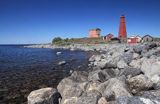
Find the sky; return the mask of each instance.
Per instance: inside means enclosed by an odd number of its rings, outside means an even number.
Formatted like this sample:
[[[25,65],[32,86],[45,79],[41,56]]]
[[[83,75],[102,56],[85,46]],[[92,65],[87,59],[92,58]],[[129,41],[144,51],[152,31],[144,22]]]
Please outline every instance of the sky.
[[[125,15],[127,32],[128,36],[134,35],[134,34],[142,36],[146,34],[150,34],[156,37],[160,37],[160,0],[0,0],[0,44],[28,44],[45,43],[49,43],[53,38],[58,36],[64,38],[79,38],[88,36],[88,30],[94,28],[99,28],[102,30],[101,35],[105,35],[109,33],[113,33],[116,37],[118,34],[119,24],[121,15]]]

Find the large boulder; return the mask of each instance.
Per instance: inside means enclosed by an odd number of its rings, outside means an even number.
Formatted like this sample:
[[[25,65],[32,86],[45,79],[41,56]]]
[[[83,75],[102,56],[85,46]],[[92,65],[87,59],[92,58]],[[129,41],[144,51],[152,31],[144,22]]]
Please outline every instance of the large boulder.
[[[147,43],[146,45],[145,43],[145,48],[146,50],[150,50],[157,47],[158,45],[155,43]]]
[[[130,64],[128,65],[134,68],[136,68],[140,69],[143,61],[141,61],[145,58],[141,58],[143,59],[132,60]]]
[[[118,63],[121,58],[122,57],[116,54],[113,55],[112,56],[110,55],[106,55],[105,58],[102,58],[94,61],[93,64],[93,65],[102,69],[107,68],[116,68],[117,66],[117,61]]]
[[[109,74],[110,78],[116,77],[119,73],[120,72],[118,68],[107,68],[102,70],[104,71],[102,72],[107,73],[108,76]]]
[[[87,84],[86,91],[84,92],[88,92],[98,90],[99,83],[100,84],[102,83],[98,81],[91,81]]]
[[[58,89],[50,88],[41,88],[43,89],[36,90],[31,92],[28,97],[28,104],[59,104],[60,98],[61,100],[61,96],[60,93],[56,90]]]
[[[94,70],[96,71],[91,71],[88,76],[88,80],[91,81],[98,81],[103,82],[109,79],[110,77],[108,73],[104,70]]]
[[[98,104],[109,104],[109,103],[106,99],[105,97],[101,97],[98,101]]]
[[[129,91],[126,83],[125,78],[123,75],[122,77],[116,78],[112,78],[107,81],[103,83],[98,86],[98,91],[104,96],[115,96],[115,98],[119,97],[120,96],[132,96]]]
[[[95,66],[101,68],[105,67],[105,66],[107,62],[107,60],[103,59],[101,60],[96,60],[93,62],[93,66]]]
[[[105,59],[105,55],[103,54],[99,55],[94,55],[89,58],[90,63],[91,62],[96,61],[100,61],[101,59]]]
[[[125,69],[121,69],[119,76],[125,75],[126,77],[131,76],[129,77],[133,77],[140,74],[141,73],[143,72],[139,69],[137,68],[127,67],[123,68]]]
[[[143,61],[141,68],[142,72],[149,78],[153,77],[155,75],[160,75],[160,61],[159,61],[156,59],[147,59]]]
[[[61,104],[76,104],[78,97],[71,97],[66,99],[65,98],[64,102],[61,102]]]
[[[133,53],[133,59],[137,59],[140,58],[140,55],[136,53]]]
[[[88,80],[88,72],[84,71],[75,71],[71,74],[70,78],[75,81],[79,82],[83,82]]]
[[[126,62],[124,60],[120,60],[117,64],[117,67],[120,69],[122,69],[128,66]]]
[[[57,88],[60,93],[62,97],[62,102],[66,99],[73,97],[78,97],[82,95],[83,91],[84,91],[87,84],[86,82],[76,82],[78,81],[71,79],[73,78],[68,77],[70,78],[65,78],[58,84]]]
[[[82,94],[85,90],[87,86],[88,82],[87,79],[88,81],[88,73],[83,71],[75,71],[71,74],[72,75],[68,77],[63,79],[58,85],[57,88],[60,93],[62,97],[62,99],[61,103],[62,103],[66,100],[64,99],[69,99],[66,101],[72,101],[76,99],[74,98],[76,98],[82,95]]]
[[[117,68],[117,63],[120,61],[121,57],[122,56],[113,56],[111,57],[107,57],[107,61],[108,61],[105,66],[105,68]]]
[[[87,94],[85,95],[80,96],[77,100],[78,101],[74,104],[97,104],[99,99],[100,99],[101,95],[98,91],[90,91],[92,92],[87,92]]]
[[[133,53],[126,53],[121,56],[125,63],[128,64],[133,60]]]
[[[147,91],[142,91],[137,94],[137,95],[145,98],[153,99],[157,98],[155,99],[160,100],[160,90],[151,90]]]
[[[156,89],[160,89],[160,76],[156,74],[157,75],[154,75],[151,79],[154,84],[154,86],[153,84],[154,89],[158,90]]]
[[[128,81],[130,89],[131,90],[133,94],[135,94],[139,92],[144,90],[148,90],[152,88],[153,86],[153,82],[150,80],[145,76],[141,74],[141,75],[136,76],[128,79]]]
[[[143,49],[144,49],[144,46],[140,45],[135,45],[137,46],[133,46],[133,51],[138,54],[141,54]]]
[[[135,96],[133,97],[124,96],[117,98],[114,104],[160,104],[160,101],[156,99],[152,99],[141,97]]]

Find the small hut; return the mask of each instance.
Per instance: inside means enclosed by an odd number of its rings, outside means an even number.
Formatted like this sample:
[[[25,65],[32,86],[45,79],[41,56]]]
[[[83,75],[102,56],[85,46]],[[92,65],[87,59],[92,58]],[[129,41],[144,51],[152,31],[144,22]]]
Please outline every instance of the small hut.
[[[153,41],[153,37],[149,35],[144,35],[146,36],[142,37],[142,42],[152,42]]]

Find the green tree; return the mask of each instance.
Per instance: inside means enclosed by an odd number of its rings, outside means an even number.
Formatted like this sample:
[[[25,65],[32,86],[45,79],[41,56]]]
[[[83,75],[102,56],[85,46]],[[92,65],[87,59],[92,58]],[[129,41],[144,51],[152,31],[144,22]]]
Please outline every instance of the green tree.
[[[63,39],[59,37],[55,37],[52,41],[52,44],[61,44],[63,41]]]
[[[68,42],[70,40],[67,38],[63,40],[66,42]]]

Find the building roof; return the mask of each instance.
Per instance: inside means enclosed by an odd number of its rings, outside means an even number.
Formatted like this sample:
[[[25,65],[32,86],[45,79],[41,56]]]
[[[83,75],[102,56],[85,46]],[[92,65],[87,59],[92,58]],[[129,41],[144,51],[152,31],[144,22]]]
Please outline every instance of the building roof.
[[[114,35],[110,33],[105,36],[112,36]]]
[[[90,29],[91,32],[93,30],[100,31],[102,30],[100,28],[93,28],[95,29]]]
[[[150,35],[146,35],[141,38],[143,38],[147,37],[154,38]]]

